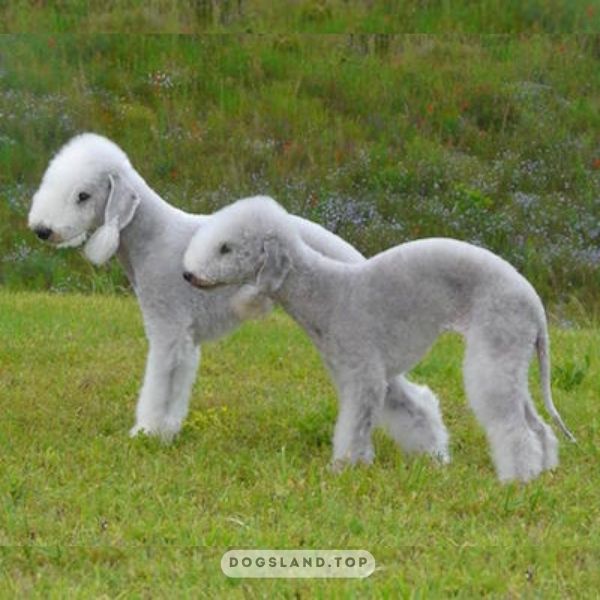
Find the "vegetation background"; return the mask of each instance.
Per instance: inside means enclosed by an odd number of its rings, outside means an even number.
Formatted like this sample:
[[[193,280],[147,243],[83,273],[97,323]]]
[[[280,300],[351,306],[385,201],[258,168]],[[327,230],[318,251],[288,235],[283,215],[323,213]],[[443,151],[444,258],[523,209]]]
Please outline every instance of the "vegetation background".
[[[0,193],[0,597],[210,597],[595,598],[600,587],[598,447],[600,231],[600,7],[597,0],[407,0],[219,0],[109,0],[0,0]],[[95,270],[76,251],[49,249],[25,229],[29,203],[52,154],[74,134],[91,130],[107,135],[123,147],[140,173],[168,201],[190,211],[209,212],[241,196],[267,192],[295,212],[318,220],[370,254],[415,237],[450,235],[486,246],[508,259],[534,283],[553,314],[553,387],[556,405],[579,438],[579,446],[561,443],[561,467],[526,486],[498,486],[483,437],[467,407],[460,378],[461,344],[446,336],[412,375],[438,392],[452,439],[453,464],[440,470],[425,459],[408,460],[382,434],[376,434],[377,463],[335,477],[326,470],[336,406],[335,394],[309,340],[282,314],[250,325],[204,350],[201,377],[182,436],[168,449],[153,440],[127,440],[146,351],[139,311],[117,263]],[[365,581],[258,581],[225,579],[217,566],[225,548],[255,546],[368,548],[376,557],[378,571]],[[539,401],[535,368],[530,381]]]
[[[240,0],[236,2],[63,3],[4,3],[3,25],[37,33],[0,36],[0,284],[10,289],[49,289],[63,291],[116,290],[126,285],[119,267],[96,271],[75,252],[44,247],[26,229],[26,215],[31,197],[52,154],[75,133],[91,130],[107,135],[123,147],[138,170],[165,199],[189,211],[209,212],[244,195],[269,193],[291,210],[322,222],[369,255],[406,240],[426,236],[454,236],[492,249],[520,269],[554,308],[576,301],[594,313],[600,288],[600,36],[584,32],[598,30],[599,6],[584,2],[425,2],[304,2],[274,3]],[[89,32],[127,29],[130,25],[140,31],[196,30],[212,32],[198,35],[109,35]],[[486,27],[495,32],[519,31],[520,35],[471,35]],[[448,33],[415,35],[386,33],[397,29]],[[242,31],[280,31],[253,36]]]

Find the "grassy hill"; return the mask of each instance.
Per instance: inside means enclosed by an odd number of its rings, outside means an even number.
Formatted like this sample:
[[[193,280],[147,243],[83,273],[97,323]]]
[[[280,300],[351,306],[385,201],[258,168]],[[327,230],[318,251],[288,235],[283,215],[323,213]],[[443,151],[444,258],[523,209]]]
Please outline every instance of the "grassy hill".
[[[315,0],[291,0],[284,2],[271,2],[267,0],[153,0],[141,3],[130,0],[112,0],[101,2],[70,0],[39,2],[32,0],[15,0],[0,5],[3,18],[1,27],[9,31],[46,32],[86,32],[207,33],[270,33],[277,32],[330,33],[374,33],[378,34],[401,33],[518,33],[522,32],[547,33],[596,32],[600,29],[600,11],[597,4],[589,0],[484,0],[477,2],[466,0]]]
[[[556,307],[574,300],[591,313],[599,295],[600,132],[600,48],[596,35],[544,35],[300,35],[296,34],[167,36],[75,34],[0,37],[0,283],[9,289],[114,290],[125,284],[118,267],[96,272],[73,251],[57,251],[44,247],[24,228],[28,204],[51,155],[71,136],[86,129],[103,133],[119,143],[148,182],[169,201],[188,210],[207,212],[246,194],[269,193],[290,209],[321,222],[371,254],[408,239],[427,236],[453,236],[486,246],[505,257],[531,279],[546,300]]]

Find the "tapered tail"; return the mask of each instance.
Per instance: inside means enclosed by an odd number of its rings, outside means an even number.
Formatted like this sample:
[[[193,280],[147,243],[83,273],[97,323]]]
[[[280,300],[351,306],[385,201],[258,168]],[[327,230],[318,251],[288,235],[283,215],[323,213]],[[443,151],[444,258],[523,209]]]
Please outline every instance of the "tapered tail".
[[[576,438],[567,427],[564,423],[553,402],[551,390],[550,365],[549,346],[549,339],[544,327],[540,332],[536,340],[536,347],[539,364],[540,381],[544,403],[547,410],[556,424],[570,441],[576,443]]]

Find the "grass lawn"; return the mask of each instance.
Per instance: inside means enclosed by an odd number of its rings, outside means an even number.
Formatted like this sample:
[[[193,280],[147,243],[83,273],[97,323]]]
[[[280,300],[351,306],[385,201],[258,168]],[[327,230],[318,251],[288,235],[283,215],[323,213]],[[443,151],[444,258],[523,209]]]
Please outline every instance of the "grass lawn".
[[[2,411],[0,481],[0,588],[3,597],[222,597],[226,595],[255,597],[476,597],[484,593],[500,597],[595,597],[600,586],[600,504],[598,391],[600,387],[600,332],[596,328],[552,329],[555,403],[580,442],[576,447],[561,440],[561,466],[528,485],[500,486],[495,478],[482,432],[465,404],[460,375],[462,348],[459,338],[444,337],[412,375],[415,380],[429,384],[440,397],[451,436],[452,464],[441,469],[426,459],[407,459],[381,432],[376,435],[377,462],[370,468],[354,468],[336,476],[327,471],[337,400],[315,350],[299,328],[279,311],[262,322],[248,323],[227,339],[204,347],[200,377],[193,394],[191,412],[180,437],[171,446],[127,436],[144,365],[146,345],[137,304],[129,297],[0,293],[0,298],[0,399]],[[378,568],[367,580],[229,580],[220,571],[220,559],[225,549],[246,548],[363,548],[374,554]],[[532,386],[539,401],[535,367],[531,370]]]

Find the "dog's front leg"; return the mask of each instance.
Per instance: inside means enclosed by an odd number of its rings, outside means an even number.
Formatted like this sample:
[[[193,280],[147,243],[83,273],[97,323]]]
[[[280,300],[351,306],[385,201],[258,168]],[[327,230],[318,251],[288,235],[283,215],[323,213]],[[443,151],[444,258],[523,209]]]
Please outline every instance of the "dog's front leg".
[[[361,462],[368,464],[372,462],[374,455],[371,439],[372,428],[378,420],[385,394],[385,387],[383,376],[379,376],[377,369],[366,369],[362,371],[350,370],[334,373],[334,378],[338,388],[340,407],[338,418],[335,428],[333,443],[333,460],[332,467],[334,471],[338,471],[346,464],[354,464]]]
[[[167,339],[155,337],[150,339],[150,345],[143,385],[139,397],[136,410],[136,423],[129,433],[133,436],[142,433],[159,436],[168,441],[177,434],[187,413],[189,397],[196,372],[200,353],[199,349],[185,335]]]

